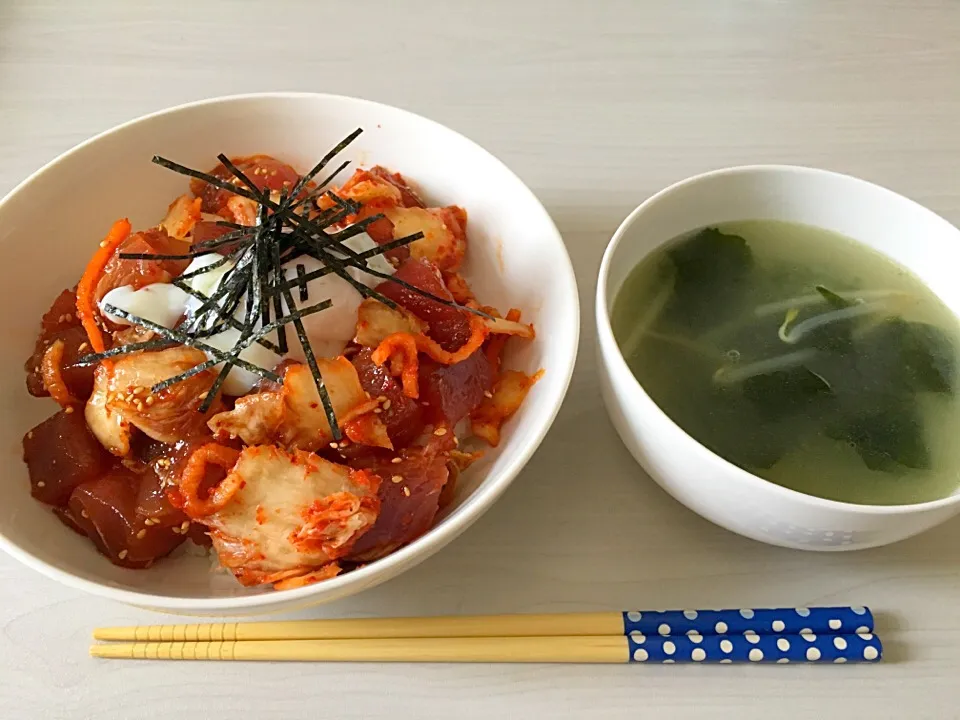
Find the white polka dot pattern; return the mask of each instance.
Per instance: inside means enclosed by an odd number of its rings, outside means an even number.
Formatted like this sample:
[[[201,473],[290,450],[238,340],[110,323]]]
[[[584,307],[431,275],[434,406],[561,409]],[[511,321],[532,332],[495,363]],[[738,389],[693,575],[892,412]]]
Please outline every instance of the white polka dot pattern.
[[[820,662],[839,663],[880,661],[882,654],[882,645],[872,632],[873,617],[868,608],[858,606],[851,608],[838,607],[820,608],[766,609],[625,611],[622,616],[629,660],[633,662],[684,663],[752,662],[757,663]]]
[[[862,633],[872,631],[873,617],[867,608],[863,608],[835,607],[814,608],[802,607],[793,609],[764,609],[742,608],[727,610],[695,610],[627,611],[622,614],[625,634],[635,630],[647,635],[688,635],[691,631],[705,636],[713,634],[742,634],[749,630],[761,635],[766,633],[795,634],[803,632],[830,634],[857,632]]]
[[[627,656],[632,662],[677,663],[717,663],[724,661],[739,663],[776,663],[797,662],[850,663],[875,662],[881,659],[882,647],[878,639],[872,634],[868,640],[864,635],[849,634],[845,635],[818,634],[812,641],[809,636],[791,635],[754,635],[752,640],[744,635],[702,635],[696,643],[690,635],[645,636],[642,643],[636,642],[636,635],[625,636],[629,652]]]

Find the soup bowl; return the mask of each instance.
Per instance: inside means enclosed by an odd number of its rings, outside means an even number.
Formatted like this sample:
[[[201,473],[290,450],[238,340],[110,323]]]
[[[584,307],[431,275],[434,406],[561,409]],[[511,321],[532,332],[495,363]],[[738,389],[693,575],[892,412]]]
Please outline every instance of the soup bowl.
[[[960,231],[935,213],[896,193],[857,178],[817,169],[786,166],[747,166],[714,171],[679,182],[648,199],[627,217],[613,236],[602,260],[597,288],[598,364],[603,398],[613,424],[626,447],[649,475],[677,500],[705,518],[736,533],[775,545],[806,550],[837,551],[874,547],[904,539],[940,523],[960,512],[960,490],[942,499],[907,505],[858,505],[819,498],[777,485],[726,461],[696,441],[654,402],[631,372],[615,338],[610,320],[614,299],[634,266],[676,236],[709,225],[748,219],[789,221],[837,232],[875,249],[914,273],[955,314],[960,314],[960,284],[956,280],[956,268],[960,266]]]
[[[454,131],[409,112],[360,99],[307,93],[271,93],[211,99],[173,108],[129,122],[79,145],[35,173],[0,202],[0,245],[13,260],[0,265],[0,292],[8,309],[0,323],[4,339],[0,353],[4,409],[0,428],[7,459],[0,487],[0,548],[56,581],[106,598],[158,610],[200,615],[243,615],[294,608],[342,598],[398,575],[441,549],[489,509],[523,468],[548,430],[566,393],[577,351],[579,324],[576,283],[561,235],[533,193],[493,155]],[[515,416],[506,424],[500,444],[460,476],[453,499],[430,530],[401,549],[348,573],[303,587],[279,591],[245,588],[226,572],[211,572],[211,558],[186,553],[163,559],[146,571],[113,566],[87,539],[79,537],[32,497],[19,445],[25,432],[53,412],[53,402],[29,397],[24,385],[23,362],[31,353],[42,315],[61,289],[74,285],[91,253],[116,217],[128,216],[136,229],[155,224],[171,200],[188,189],[186,179],[150,163],[156,153],[193,167],[213,168],[219,151],[232,156],[266,152],[304,172],[358,126],[365,131],[341,156],[359,166],[385,165],[408,176],[430,204],[458,204],[469,212],[469,247],[463,272],[480,299],[500,308],[518,307],[538,331],[534,341],[508,344],[506,366],[530,372],[546,370]],[[551,283],[531,281],[546,272]]]

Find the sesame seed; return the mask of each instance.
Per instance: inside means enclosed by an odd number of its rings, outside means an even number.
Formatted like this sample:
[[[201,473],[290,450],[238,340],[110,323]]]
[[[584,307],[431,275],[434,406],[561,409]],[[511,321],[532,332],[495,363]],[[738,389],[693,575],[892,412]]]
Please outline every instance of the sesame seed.
[[[74,408],[71,406],[69,406],[65,408],[64,412],[69,415],[70,413],[71,415],[74,411]]]
[[[404,485],[403,490],[403,492],[406,497],[410,497],[411,493],[408,487]]]
[[[380,408],[376,408],[373,410],[374,414],[380,414],[382,413],[382,409]]]
[[[28,439],[32,439],[34,437],[34,433],[32,430],[27,433],[27,437]]]
[[[137,536],[136,534],[137,539],[142,539],[145,537],[146,533],[146,529],[145,528],[138,531]]]
[[[100,247],[103,248],[107,247],[107,243],[108,244],[105,240],[103,242],[102,240],[99,244]]]
[[[208,392],[205,391],[198,396],[200,400],[203,400],[207,398]]]
[[[89,516],[86,510],[81,510],[81,516],[86,519],[87,518],[89,518]]]
[[[400,457],[395,457],[390,461],[394,464],[398,464],[402,462],[402,458]]]
[[[183,521],[180,526],[181,532],[186,533],[188,530],[190,526],[190,521]]]
[[[434,435],[440,437],[446,435],[447,431],[447,429],[443,427],[439,427],[434,431]]]
[[[42,488],[46,486],[46,483],[43,481],[38,481],[37,483],[37,487]]]
[[[493,396],[492,392],[488,391],[484,391],[484,396],[487,398],[492,398]]]
[[[85,351],[89,346],[88,343],[84,342],[78,346],[78,351],[83,352],[81,351]]]
[[[172,527],[171,529],[174,534],[180,534],[180,528],[178,527]]]
[[[133,395],[139,395],[143,393],[145,388],[137,386],[139,387],[135,387],[132,391]]]
[[[383,403],[387,401],[388,399],[385,395],[381,395],[377,397],[378,402]]]
[[[64,319],[69,322],[70,321],[72,321],[73,317],[71,313],[68,313],[64,315]]]
[[[122,560],[126,558],[128,554],[128,552],[126,549],[121,551],[118,553],[118,557],[121,561]]]
[[[339,447],[338,443],[336,442],[332,442],[328,445],[333,449],[338,449]]]
[[[152,395],[148,395],[145,399],[145,403],[149,406],[153,405],[155,401],[155,397]]]
[[[403,481],[403,477],[400,475],[393,475],[391,479],[393,483],[399,483]]]
[[[383,409],[386,410],[390,408],[392,403],[392,401],[388,399],[386,399],[383,403]]]

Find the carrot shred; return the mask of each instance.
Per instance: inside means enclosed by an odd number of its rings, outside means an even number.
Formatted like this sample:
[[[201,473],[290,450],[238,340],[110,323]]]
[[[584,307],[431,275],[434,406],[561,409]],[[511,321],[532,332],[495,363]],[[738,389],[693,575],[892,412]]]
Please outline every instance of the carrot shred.
[[[64,344],[62,340],[58,339],[50,345],[44,353],[41,362],[41,374],[44,385],[52,398],[62,407],[69,407],[78,401],[73,397],[62,376],[62,362],[64,351]]]
[[[482,318],[472,315],[470,319],[471,329],[471,335],[467,340],[458,350],[451,352],[445,350],[434,340],[421,333],[414,335],[417,349],[424,353],[436,361],[448,365],[452,365],[467,359],[482,346],[488,335],[489,331]]]
[[[419,361],[417,355],[417,343],[416,336],[406,332],[396,332],[385,337],[370,356],[374,363],[381,366],[389,359],[393,366],[395,362],[400,365],[400,373],[403,395],[412,398],[419,398]]]
[[[77,314],[86,332],[92,349],[99,354],[106,349],[103,334],[97,322],[97,312],[95,300],[96,289],[108,262],[122,242],[128,238],[131,231],[131,225],[128,219],[122,218],[114,223],[97,251],[88,263],[77,287]]]
[[[371,358],[375,364],[381,366],[389,360],[394,375],[400,374],[404,396],[416,399],[419,395],[418,377],[419,373],[418,352],[422,352],[434,360],[443,364],[451,365],[465,360],[481,348],[490,331],[481,318],[474,315],[471,319],[471,335],[459,349],[453,352],[447,351],[435,341],[422,333],[394,332],[383,339],[374,351]]]
[[[179,488],[183,498],[183,511],[193,519],[201,518],[215,513],[226,505],[243,485],[243,477],[230,471],[239,458],[239,453],[236,449],[215,443],[207,443],[193,452],[183,470]],[[227,471],[228,475],[210,491],[206,498],[200,498],[201,488],[206,477],[207,464],[217,465]]]

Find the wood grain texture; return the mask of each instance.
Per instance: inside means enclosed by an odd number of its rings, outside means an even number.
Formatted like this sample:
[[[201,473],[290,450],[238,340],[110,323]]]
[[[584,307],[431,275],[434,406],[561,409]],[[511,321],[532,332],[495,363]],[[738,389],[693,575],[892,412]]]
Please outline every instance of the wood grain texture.
[[[82,596],[0,556],[0,716],[7,718],[282,718],[779,717],[960,718],[959,521],[893,547],[851,554],[814,555],[768,547],[722,531],[680,507],[643,476],[613,435],[599,400],[594,375],[592,312],[596,270],[606,241],[627,212],[655,190],[692,173],[735,163],[790,162],[841,170],[887,185],[960,223],[960,42],[960,4],[951,0],[598,2],[490,0],[471,4],[426,0],[387,2],[60,2],[0,1],[0,194],[77,141],[142,113],[205,96],[269,89],[325,91],[367,97],[420,112],[465,133],[504,159],[544,201],[563,233],[577,269],[584,315],[580,362],[566,403],[549,437],[521,477],[490,513],[440,554],[398,579],[352,599],[290,617],[613,610],[628,607],[701,607],[871,604],[890,662],[872,667],[697,667],[399,666],[101,663],[86,656],[92,626],[175,621]],[[325,34],[323,27],[335,13],[339,29]]]

